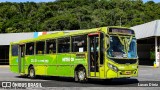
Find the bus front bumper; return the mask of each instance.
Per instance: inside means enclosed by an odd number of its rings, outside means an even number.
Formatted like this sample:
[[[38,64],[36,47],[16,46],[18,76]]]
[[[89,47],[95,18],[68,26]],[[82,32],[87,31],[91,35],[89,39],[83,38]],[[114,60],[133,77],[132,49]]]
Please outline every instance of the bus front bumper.
[[[111,69],[108,69],[106,73],[106,78],[124,78],[133,77],[137,77],[138,75],[138,69],[132,70],[121,70],[117,71],[117,72]]]

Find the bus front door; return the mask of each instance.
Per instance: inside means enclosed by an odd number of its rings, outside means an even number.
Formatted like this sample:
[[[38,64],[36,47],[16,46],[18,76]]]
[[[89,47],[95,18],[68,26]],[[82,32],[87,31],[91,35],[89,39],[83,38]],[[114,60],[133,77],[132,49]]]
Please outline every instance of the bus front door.
[[[88,64],[89,72],[89,76],[92,77],[99,77],[99,33],[92,33],[88,34],[88,36],[89,40],[88,38],[89,42],[88,40],[88,55],[89,61],[88,59],[89,66]]]
[[[24,73],[24,66],[25,54],[24,55],[25,51],[25,45],[19,45],[19,52],[18,63],[19,69],[19,73]]]

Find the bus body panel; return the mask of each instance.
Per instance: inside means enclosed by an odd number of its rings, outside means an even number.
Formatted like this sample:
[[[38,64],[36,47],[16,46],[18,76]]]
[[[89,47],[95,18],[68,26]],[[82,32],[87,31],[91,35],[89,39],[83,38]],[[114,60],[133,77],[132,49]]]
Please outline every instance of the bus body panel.
[[[11,58],[10,61],[10,70],[15,73],[19,73],[18,64],[18,56],[15,56]]]
[[[11,54],[12,49],[12,45],[10,45],[9,50],[10,51],[9,54],[9,60],[10,70],[15,73],[19,73],[19,70],[18,67],[19,69],[18,64],[18,56],[12,56],[12,52]]]
[[[35,60],[35,56],[27,55],[26,54],[25,59],[24,70],[24,74],[28,74],[30,64],[31,65],[36,65],[34,64]]]
[[[70,65],[71,61],[70,63],[71,58],[70,54],[66,53],[62,53],[64,54],[57,54],[57,75],[60,76],[70,76],[71,74],[71,67]]]
[[[56,47],[56,53],[50,54],[43,54],[25,55],[25,56],[23,60],[24,65],[21,65],[21,69],[25,71],[20,73],[28,74],[30,64],[31,65],[33,65],[35,70],[36,75],[58,76],[69,77],[74,77],[75,73],[75,69],[80,65],[86,68],[87,79],[88,78],[108,79],[113,78],[130,77],[134,77],[138,76],[138,59],[137,62],[134,64],[119,64],[114,62],[107,57],[107,52],[105,51],[104,54],[104,58],[103,56],[104,61],[103,64],[98,64],[98,71],[94,72],[90,71],[89,68],[89,64],[88,49],[89,51],[88,44],[90,42],[87,42],[87,51],[83,52],[79,49],[79,52],[71,52],[71,50],[67,53],[57,53],[58,51]],[[36,39],[26,40],[20,41],[18,44],[38,41],[43,40],[62,38],[63,36],[67,36],[71,38],[73,36],[82,35],[83,33],[87,34],[91,33],[100,32],[104,33],[105,36],[103,41],[104,49],[106,51],[108,47],[106,43],[108,43],[109,37],[106,37],[109,35],[108,28],[109,27],[101,27],[103,28],[89,29],[88,31],[86,30],[82,31],[79,35],[78,32],[74,32],[73,34],[67,33],[65,34],[61,32],[57,36],[53,34],[40,37]],[[10,68],[12,72],[19,73],[18,58],[18,56],[14,56],[14,58],[11,54],[11,47],[10,49]],[[117,67],[118,69],[118,71],[117,72],[110,68],[109,69],[108,63],[109,63]],[[122,36],[126,36],[124,35],[119,35]],[[13,44],[12,42],[10,46]],[[69,46],[72,47],[72,45]],[[119,33],[115,34],[116,35]]]
[[[30,65],[33,65],[36,73],[36,75],[40,75],[57,76],[64,76],[69,77],[69,76],[73,77],[74,75],[74,70],[76,67],[76,66],[80,65],[84,65],[85,68],[87,66],[87,62],[86,55],[85,53],[80,53],[86,56],[85,57],[81,56],[77,56],[77,57],[75,56],[79,54],[66,54],[50,55],[44,55],[46,56],[40,55],[30,56],[26,56],[25,61],[25,66],[27,66],[23,69],[25,69],[25,74],[28,74],[28,70]]]
[[[137,77],[138,75],[138,67],[137,69],[138,65],[137,63],[133,64],[118,64],[113,62],[109,60],[105,63],[109,63],[117,67],[118,67],[119,71],[118,69],[118,72],[116,72],[112,69],[108,68],[107,70],[106,68],[106,78],[114,78],[121,77],[119,78],[126,77]],[[125,72],[130,72],[128,74]]]
[[[99,68],[100,72],[98,73],[100,73],[99,77],[101,78],[105,78],[105,69],[104,65]]]
[[[48,62],[46,66],[46,75],[50,75],[51,77],[51,75],[56,76],[57,74],[57,55],[53,54],[49,54],[48,56],[46,53],[45,59],[49,61]]]

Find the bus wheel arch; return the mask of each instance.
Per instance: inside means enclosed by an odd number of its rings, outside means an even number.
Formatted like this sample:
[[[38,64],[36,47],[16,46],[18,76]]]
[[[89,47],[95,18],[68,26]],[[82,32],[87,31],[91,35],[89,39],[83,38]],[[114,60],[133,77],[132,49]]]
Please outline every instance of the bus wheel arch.
[[[80,65],[77,65],[74,71],[74,75],[75,81],[84,82],[88,81],[87,80],[87,76],[86,69],[82,64],[78,64]]]
[[[29,64],[28,71],[28,76],[31,78],[35,78],[36,77],[35,72],[34,66],[31,64],[30,66]]]

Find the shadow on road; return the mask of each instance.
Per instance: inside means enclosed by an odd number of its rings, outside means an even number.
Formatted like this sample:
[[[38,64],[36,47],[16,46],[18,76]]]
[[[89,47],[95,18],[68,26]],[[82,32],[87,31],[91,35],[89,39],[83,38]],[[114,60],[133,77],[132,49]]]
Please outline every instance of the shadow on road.
[[[139,81],[137,79],[131,78],[133,79],[129,78],[118,78],[120,79],[106,80],[89,80],[89,83],[91,83],[103,85],[125,85],[126,86],[132,84],[137,84]]]
[[[138,85],[136,84],[140,82],[136,79],[132,78],[118,78],[120,79],[106,80],[93,79],[89,79],[88,82],[84,83],[79,83],[81,87],[82,86],[89,86],[87,87],[91,86],[95,86],[93,85],[98,86],[131,86]],[[65,82],[67,84],[69,83],[74,86],[74,85],[76,86],[78,85],[75,85],[76,83],[73,78],[60,77],[48,76],[38,76],[34,79],[33,80],[39,81],[43,80],[47,81],[51,81],[52,84],[52,82],[55,83],[63,83],[64,86]],[[22,76],[16,76],[16,78],[26,78],[30,79],[30,78]]]

